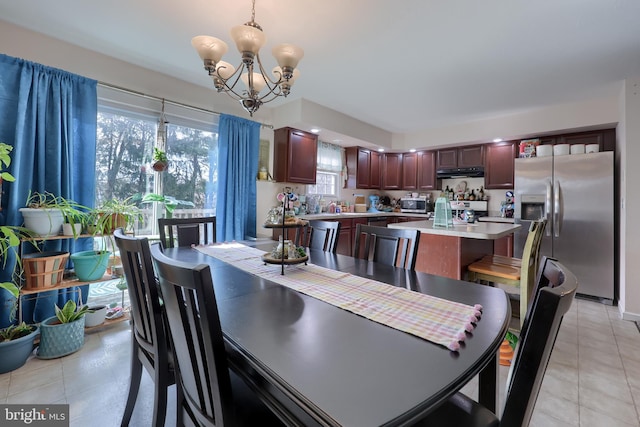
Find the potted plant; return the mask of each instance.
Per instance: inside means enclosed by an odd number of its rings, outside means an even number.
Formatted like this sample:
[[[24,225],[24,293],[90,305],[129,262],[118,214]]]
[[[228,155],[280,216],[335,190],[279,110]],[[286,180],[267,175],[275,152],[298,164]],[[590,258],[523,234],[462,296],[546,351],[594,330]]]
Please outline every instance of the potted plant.
[[[106,236],[112,234],[116,229],[121,227],[126,230],[132,230],[136,220],[142,220],[142,213],[138,207],[132,202],[131,197],[124,199],[119,199],[115,198],[108,200],[91,212],[92,217],[94,220],[93,226],[94,230],[94,234]]]
[[[28,325],[23,322],[17,325],[12,325],[6,328],[0,330],[0,374],[12,371],[24,365],[26,361],[33,351],[34,345],[34,341],[39,333],[39,329],[37,325]]]
[[[110,257],[112,253],[106,250],[89,250],[87,251],[81,251],[71,254],[70,258],[73,263],[76,276],[80,281],[85,282],[96,281],[103,277],[108,266],[109,257]]]
[[[74,300],[68,300],[61,310],[56,304],[55,309],[56,315],[46,319],[40,324],[40,343],[36,354],[38,358],[45,359],[57,358],[71,354],[77,351],[83,346],[84,342],[85,313],[89,310],[88,306],[84,305],[78,308]]]
[[[167,196],[155,193],[148,193],[143,196],[141,203],[158,202],[163,203],[165,210],[165,218],[172,218],[173,213],[176,207],[180,205],[183,206],[195,207],[195,205],[192,201],[178,200],[171,196]]]
[[[44,237],[58,235],[62,227],[63,223],[78,223],[82,224],[84,215],[87,208],[72,200],[68,200],[61,196],[56,196],[49,192],[34,192],[29,194],[25,207],[20,209],[24,219],[25,227],[33,231],[38,235]],[[71,235],[75,237],[79,234],[74,228]]]
[[[166,170],[168,165],[168,159],[166,155],[166,152],[157,147],[154,147],[153,162],[152,166],[155,171],[161,172]]]

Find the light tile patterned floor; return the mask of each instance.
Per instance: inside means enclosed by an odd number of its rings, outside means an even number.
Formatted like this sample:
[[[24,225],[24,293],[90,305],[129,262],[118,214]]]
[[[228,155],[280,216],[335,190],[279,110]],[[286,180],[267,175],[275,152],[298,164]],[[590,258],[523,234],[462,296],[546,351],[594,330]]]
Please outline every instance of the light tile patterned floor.
[[[534,427],[597,426],[640,426],[640,335],[635,323],[619,320],[618,308],[578,299],[564,319],[530,425]],[[102,427],[118,426],[125,402],[129,375],[130,331],[127,322],[122,323],[87,334],[85,346],[78,353],[59,359],[44,361],[32,357],[24,367],[10,373],[0,375],[0,402],[17,403],[70,403],[71,427],[98,425]],[[153,401],[152,380],[145,373],[131,426],[150,426]],[[477,396],[477,381],[473,380],[462,390],[472,396]],[[500,374],[502,391],[508,374],[508,368],[501,367]],[[173,425],[174,412],[168,416],[167,426]],[[171,390],[169,399],[175,399],[175,391]]]

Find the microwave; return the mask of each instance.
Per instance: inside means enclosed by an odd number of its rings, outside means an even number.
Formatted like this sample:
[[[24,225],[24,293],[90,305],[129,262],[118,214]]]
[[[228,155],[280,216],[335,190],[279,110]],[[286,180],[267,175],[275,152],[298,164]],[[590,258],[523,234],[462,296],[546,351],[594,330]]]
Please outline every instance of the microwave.
[[[425,197],[419,197],[415,198],[411,197],[405,197],[400,199],[400,211],[404,213],[420,213],[425,214],[429,212],[434,211],[430,200]]]

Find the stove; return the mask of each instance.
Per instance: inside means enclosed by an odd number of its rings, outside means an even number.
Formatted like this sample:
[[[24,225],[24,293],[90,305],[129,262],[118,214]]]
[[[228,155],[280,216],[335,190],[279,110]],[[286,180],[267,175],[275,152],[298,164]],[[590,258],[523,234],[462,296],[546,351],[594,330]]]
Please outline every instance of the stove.
[[[450,201],[453,216],[456,217],[461,218],[463,213],[465,209],[470,209],[474,210],[476,217],[488,216],[488,201],[466,201]]]

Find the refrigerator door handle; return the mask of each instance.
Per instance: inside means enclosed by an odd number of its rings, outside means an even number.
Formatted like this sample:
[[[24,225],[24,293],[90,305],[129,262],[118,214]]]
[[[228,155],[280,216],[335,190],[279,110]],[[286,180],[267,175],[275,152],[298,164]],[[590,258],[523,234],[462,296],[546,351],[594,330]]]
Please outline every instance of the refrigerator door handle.
[[[545,212],[545,217],[548,225],[545,232],[547,236],[551,236],[551,231],[553,227],[549,226],[551,221],[552,203],[552,185],[550,179],[546,185]]]
[[[562,217],[561,205],[560,200],[560,184],[556,180],[554,188],[554,201],[553,224],[553,229],[554,237],[560,237]]]

